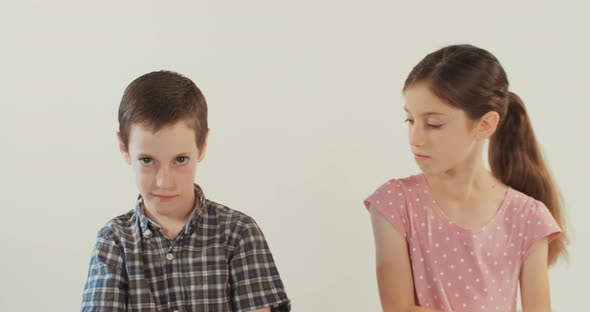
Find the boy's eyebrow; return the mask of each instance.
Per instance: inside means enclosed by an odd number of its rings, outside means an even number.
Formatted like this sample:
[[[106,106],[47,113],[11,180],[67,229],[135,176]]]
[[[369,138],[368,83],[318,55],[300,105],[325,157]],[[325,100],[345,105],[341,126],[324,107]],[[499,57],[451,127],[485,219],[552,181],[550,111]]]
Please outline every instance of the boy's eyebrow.
[[[141,153],[137,155],[137,157],[142,158],[148,157],[151,158],[156,158],[151,155],[146,153]],[[192,154],[188,152],[182,152],[177,154],[174,157],[190,156]]]
[[[425,117],[433,115],[447,116],[448,115],[443,113],[437,112],[427,112],[420,114],[420,116],[424,116]],[[409,113],[408,109],[405,107],[403,107],[405,111]]]

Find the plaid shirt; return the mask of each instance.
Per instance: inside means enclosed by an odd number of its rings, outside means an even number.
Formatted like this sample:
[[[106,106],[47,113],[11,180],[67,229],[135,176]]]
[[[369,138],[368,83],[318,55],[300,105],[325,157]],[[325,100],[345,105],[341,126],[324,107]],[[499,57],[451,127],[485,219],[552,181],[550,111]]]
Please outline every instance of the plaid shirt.
[[[141,195],[138,199],[135,209],[108,222],[99,232],[89,266],[88,278],[84,288],[81,311],[248,311],[269,306],[272,311],[290,311],[290,303],[268,246],[261,231],[253,219],[242,213],[205,199],[202,190],[195,183],[196,203],[190,218],[177,238],[170,240],[164,236],[159,225],[149,219],[143,212]]]

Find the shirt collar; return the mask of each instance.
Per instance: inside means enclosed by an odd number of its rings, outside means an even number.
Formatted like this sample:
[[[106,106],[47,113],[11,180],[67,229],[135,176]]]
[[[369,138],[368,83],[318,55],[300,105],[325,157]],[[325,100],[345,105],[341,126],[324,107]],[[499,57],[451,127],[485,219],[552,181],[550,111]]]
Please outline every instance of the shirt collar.
[[[200,186],[195,183],[194,186],[194,190],[196,197],[195,204],[192,211],[190,216],[187,222],[183,228],[183,232],[187,235],[191,233],[195,226],[199,217],[203,210],[205,202],[205,197],[203,192]],[[143,199],[141,195],[138,196],[135,207],[135,211],[138,218],[141,231],[146,238],[150,238],[153,234],[152,230],[158,230],[162,227],[154,221],[149,218],[144,212],[143,203]]]

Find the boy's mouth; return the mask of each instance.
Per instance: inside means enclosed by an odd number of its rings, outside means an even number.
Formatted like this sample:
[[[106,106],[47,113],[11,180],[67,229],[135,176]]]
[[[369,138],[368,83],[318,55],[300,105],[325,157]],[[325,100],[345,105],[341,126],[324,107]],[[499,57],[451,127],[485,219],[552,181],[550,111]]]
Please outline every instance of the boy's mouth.
[[[152,194],[155,196],[163,200],[165,200],[170,199],[175,197],[177,195],[168,195],[156,194]]]

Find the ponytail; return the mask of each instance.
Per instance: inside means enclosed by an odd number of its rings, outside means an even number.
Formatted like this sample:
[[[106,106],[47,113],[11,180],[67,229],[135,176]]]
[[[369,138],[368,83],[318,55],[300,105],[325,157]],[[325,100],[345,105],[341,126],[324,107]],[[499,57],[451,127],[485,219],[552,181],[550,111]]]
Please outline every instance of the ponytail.
[[[567,257],[566,247],[567,239],[564,228],[563,204],[557,187],[546,166],[538,144],[525,107],[523,102],[514,92],[509,92],[508,99],[508,107],[495,134],[491,138],[489,144],[489,160],[492,173],[505,184],[519,191],[540,201],[546,205],[563,232],[560,236],[551,242],[549,246],[549,265],[554,264],[559,257]]]

